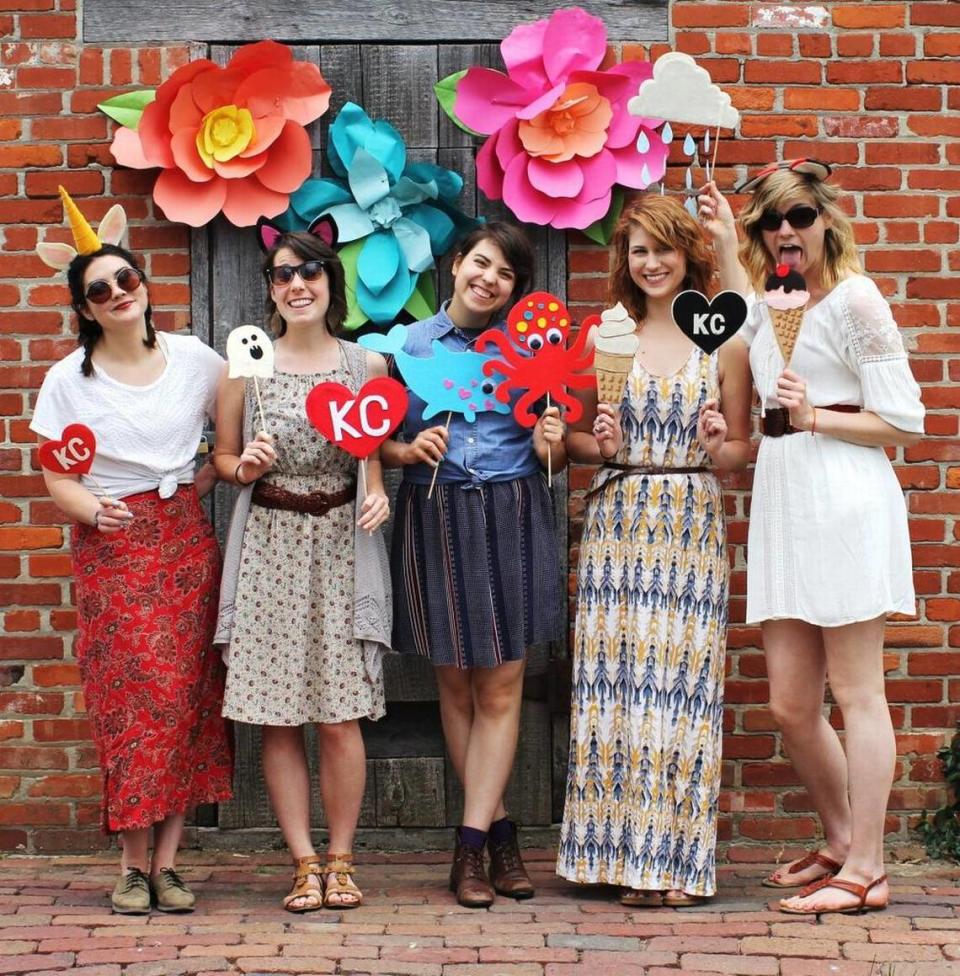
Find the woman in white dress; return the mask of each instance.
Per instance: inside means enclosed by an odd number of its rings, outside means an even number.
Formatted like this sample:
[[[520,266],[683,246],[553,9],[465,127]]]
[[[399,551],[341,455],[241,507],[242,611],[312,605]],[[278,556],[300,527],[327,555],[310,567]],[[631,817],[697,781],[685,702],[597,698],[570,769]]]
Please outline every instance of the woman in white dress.
[[[885,695],[882,656],[886,615],[916,612],[907,517],[901,489],[884,448],[915,444],[923,431],[924,411],[895,320],[878,287],[861,273],[850,222],[838,204],[839,190],[825,182],[831,168],[812,160],[793,160],[769,167],[740,189],[753,192],[740,217],[743,236],[739,257],[746,274],[722,284],[749,292],[750,316],[739,334],[749,345],[752,372],[762,405],[762,438],[757,459],[748,540],[747,624],[761,624],[770,686],[770,707],[793,764],[823,822],[825,846],[776,871],[765,883],[774,887],[800,887],[800,893],[780,901],[783,912],[808,914],[885,908],[889,894],[883,867],[884,817],[895,765],[895,740]],[[804,276],[809,298],[790,365],[784,363],[763,294],[764,282],[779,264]],[[735,221],[727,203],[711,183],[699,198],[702,219],[720,251],[737,247]],[[826,680],[845,722],[845,748],[822,712]]]

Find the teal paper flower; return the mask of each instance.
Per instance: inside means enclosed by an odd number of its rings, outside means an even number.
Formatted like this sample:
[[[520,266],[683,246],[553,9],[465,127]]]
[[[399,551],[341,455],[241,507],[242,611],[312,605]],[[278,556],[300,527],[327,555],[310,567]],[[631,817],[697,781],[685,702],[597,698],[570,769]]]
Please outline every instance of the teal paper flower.
[[[417,319],[435,313],[436,299],[430,270],[435,267],[435,259],[447,252],[461,234],[480,223],[464,214],[455,205],[464,183],[460,174],[429,163],[407,163],[405,142],[397,130],[384,120],[372,121],[361,107],[349,101],[340,111],[329,132],[328,161],[339,178],[310,178],[291,197],[290,207],[277,223],[289,230],[304,230],[324,215],[336,224],[338,249],[345,268],[350,309],[345,327],[356,330],[368,320],[378,325],[393,323],[404,308]]]

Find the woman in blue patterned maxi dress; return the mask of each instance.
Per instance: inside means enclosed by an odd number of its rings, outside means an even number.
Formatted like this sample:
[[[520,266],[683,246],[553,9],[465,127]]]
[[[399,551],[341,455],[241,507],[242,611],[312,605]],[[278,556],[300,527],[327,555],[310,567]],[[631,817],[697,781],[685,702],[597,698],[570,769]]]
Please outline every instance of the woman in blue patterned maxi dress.
[[[708,355],[692,344],[672,320],[670,308],[676,294],[689,288],[708,293],[713,267],[709,246],[698,224],[675,199],[650,194],[626,209],[615,232],[610,287],[611,302],[621,302],[638,324],[639,345],[619,405],[597,404],[594,390],[584,399],[585,415],[568,435],[568,453],[576,461],[602,464],[588,494],[579,554],[568,780],[557,871],[573,882],[621,885],[625,905],[691,904],[715,892],[714,850],[721,761],[722,697],[729,572],[722,491],[714,471],[742,468],[748,461],[750,380],[745,347],[736,339]]]

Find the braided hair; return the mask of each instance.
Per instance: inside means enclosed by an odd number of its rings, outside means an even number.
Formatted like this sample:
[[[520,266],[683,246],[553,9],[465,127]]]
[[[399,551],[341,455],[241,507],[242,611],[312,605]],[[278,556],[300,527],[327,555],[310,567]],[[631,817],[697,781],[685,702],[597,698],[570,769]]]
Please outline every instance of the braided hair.
[[[78,255],[70,264],[67,273],[68,285],[70,290],[72,307],[77,316],[78,330],[78,342],[84,349],[84,355],[81,367],[82,374],[87,377],[93,374],[92,355],[95,347],[102,334],[102,328],[96,321],[86,316],[83,311],[87,303],[84,285],[84,276],[87,269],[92,262],[101,257],[112,255],[122,258],[141,276],[143,284],[147,282],[146,276],[132,253],[119,245],[104,244],[100,249],[90,254]],[[148,302],[145,312],[146,337],[143,341],[145,346],[151,349],[156,346],[156,333],[152,323],[152,309]]]

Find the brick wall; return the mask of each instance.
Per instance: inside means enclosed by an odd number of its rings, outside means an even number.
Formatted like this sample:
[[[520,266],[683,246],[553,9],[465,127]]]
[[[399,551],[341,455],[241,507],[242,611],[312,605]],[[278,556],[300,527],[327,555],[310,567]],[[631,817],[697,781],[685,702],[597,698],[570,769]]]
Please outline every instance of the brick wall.
[[[960,351],[960,266],[958,251],[960,132],[960,3],[877,3],[793,5],[771,3],[674,2],[670,46],[691,53],[729,90],[743,117],[741,135],[719,147],[718,176],[722,186],[774,157],[812,154],[841,165],[838,180],[847,188],[869,271],[889,298],[906,335],[928,410],[927,439],[897,456],[897,471],[909,495],[920,617],[890,624],[886,662],[900,755],[889,820],[890,839],[903,842],[916,811],[939,803],[944,793],[934,753],[960,714],[960,618],[960,492],[960,449],[957,444],[960,370],[949,354]],[[71,646],[74,626],[65,531],[44,492],[27,425],[33,398],[47,366],[74,347],[65,284],[33,255],[38,226],[45,240],[67,240],[55,187],[62,182],[95,220],[117,199],[130,217],[130,246],[144,255],[161,328],[178,329],[188,324],[188,232],[157,219],[149,193],[154,174],[113,169],[108,149],[108,122],[95,103],[123,88],[154,87],[189,56],[186,47],[98,48],[81,44],[74,0],[0,0],[0,413],[4,426],[0,476],[0,849],[67,851],[98,847],[98,776]],[[767,841],[802,842],[814,833],[814,819],[779,746],[766,709],[767,689],[757,630],[734,624],[730,640],[723,837],[738,857],[768,856]],[[605,291],[606,253],[572,234],[570,298],[580,312],[595,310]],[[745,519],[750,475],[729,480],[728,511],[735,559],[733,621],[743,621]],[[589,471],[572,472],[573,538]],[[624,56],[658,55],[667,45],[646,52],[627,44]],[[679,184],[684,163],[678,152],[671,178]]]

